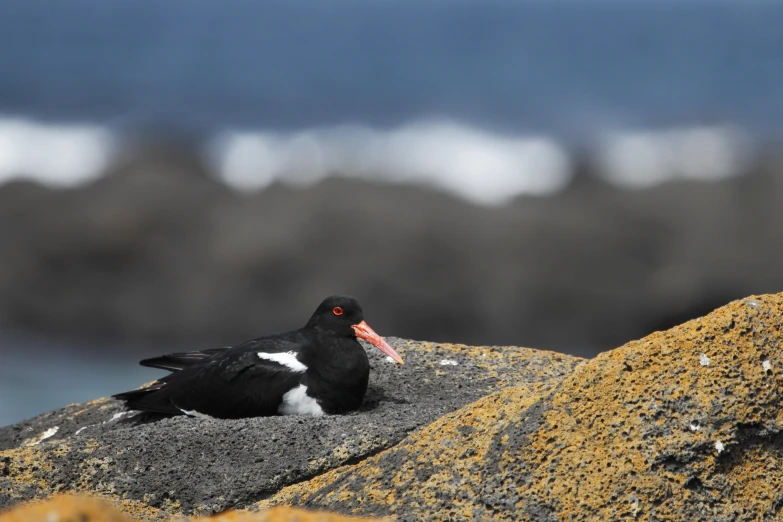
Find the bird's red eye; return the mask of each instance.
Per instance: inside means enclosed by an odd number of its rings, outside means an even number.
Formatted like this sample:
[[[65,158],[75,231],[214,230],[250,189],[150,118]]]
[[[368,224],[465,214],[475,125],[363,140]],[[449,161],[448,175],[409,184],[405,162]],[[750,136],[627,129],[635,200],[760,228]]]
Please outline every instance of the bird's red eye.
[[[337,306],[338,307],[334,307],[333,310],[334,315],[339,316],[343,315],[343,310],[341,307]]]

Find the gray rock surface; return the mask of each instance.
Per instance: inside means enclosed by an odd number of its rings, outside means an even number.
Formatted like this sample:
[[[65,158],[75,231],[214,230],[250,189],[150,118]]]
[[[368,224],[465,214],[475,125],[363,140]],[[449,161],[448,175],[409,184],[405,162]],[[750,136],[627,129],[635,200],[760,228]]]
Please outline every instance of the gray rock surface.
[[[388,362],[373,350],[368,350],[372,364],[370,390],[361,411],[350,415],[315,418],[298,416],[261,418],[230,421],[182,417],[143,423],[130,416],[117,417],[124,411],[118,402],[106,398],[82,405],[74,405],[0,430],[0,499],[0,508],[57,491],[85,491],[141,504],[163,516],[181,513],[212,513],[231,507],[243,507],[266,498],[285,486],[307,479],[344,464],[358,462],[398,443],[411,431],[503,387],[523,383],[546,381],[569,373],[581,360],[555,353],[519,348],[477,347],[416,342],[392,338],[388,340],[403,356],[407,364],[400,366]]]

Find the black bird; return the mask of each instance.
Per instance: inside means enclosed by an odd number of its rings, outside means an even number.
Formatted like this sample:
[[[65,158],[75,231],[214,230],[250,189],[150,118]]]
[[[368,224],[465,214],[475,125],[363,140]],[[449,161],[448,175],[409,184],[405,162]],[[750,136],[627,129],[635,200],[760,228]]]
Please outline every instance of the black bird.
[[[366,392],[369,376],[369,363],[366,352],[356,338],[367,340],[396,362],[402,364],[403,360],[392,347],[372,330],[363,319],[363,310],[356,299],[344,296],[332,296],[323,301],[303,328],[291,332],[254,339],[233,347],[172,354],[141,361],[140,365],[168,370],[174,372],[145,388],[119,394],[112,397],[124,401],[129,409],[168,415],[206,416],[226,419],[288,414],[340,414],[358,409]]]

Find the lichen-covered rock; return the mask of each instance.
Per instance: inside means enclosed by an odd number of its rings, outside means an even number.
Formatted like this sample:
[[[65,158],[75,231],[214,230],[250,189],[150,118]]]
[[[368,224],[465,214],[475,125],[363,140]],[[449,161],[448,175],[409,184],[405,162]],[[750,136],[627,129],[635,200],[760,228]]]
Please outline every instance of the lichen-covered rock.
[[[407,361],[403,367],[386,362],[374,349],[368,352],[372,366],[370,388],[362,410],[352,415],[319,417],[272,417],[229,421],[179,417],[146,424],[124,415],[121,404],[108,398],[69,407],[0,430],[0,509],[25,500],[45,497],[58,492],[86,492],[104,496],[135,518],[160,518],[176,514],[207,514],[250,505],[272,495],[285,486],[364,459],[400,442],[412,431],[503,387],[561,379],[580,363],[579,359],[560,354],[520,348],[478,347],[388,339]]]
[[[222,513],[213,517],[195,518],[191,522],[370,522],[375,521],[379,522],[382,520],[375,518],[353,517],[345,516],[327,512],[304,510],[288,507],[275,507],[267,510],[253,513],[233,511]]]
[[[139,519],[131,519],[105,501],[94,497],[83,496],[58,495],[46,501],[28,503],[4,513],[0,513],[0,522],[132,522]],[[332,513],[303,510],[285,507],[278,507],[255,513],[241,513],[234,511],[229,511],[213,517],[205,518],[193,518],[191,522],[355,522],[368,522],[374,519],[341,516]]]
[[[87,496],[78,496],[58,495],[44,502],[32,502],[19,506],[12,510],[0,514],[0,522],[132,522],[132,519],[102,500]]]
[[[753,297],[731,303],[707,316],[630,343],[583,364],[565,378],[507,388],[445,416],[378,455],[291,486],[257,505],[266,506],[282,503],[367,515],[391,515],[401,520],[470,520],[487,518],[513,520],[779,520],[783,506],[783,408],[780,401],[783,382],[783,294]]]

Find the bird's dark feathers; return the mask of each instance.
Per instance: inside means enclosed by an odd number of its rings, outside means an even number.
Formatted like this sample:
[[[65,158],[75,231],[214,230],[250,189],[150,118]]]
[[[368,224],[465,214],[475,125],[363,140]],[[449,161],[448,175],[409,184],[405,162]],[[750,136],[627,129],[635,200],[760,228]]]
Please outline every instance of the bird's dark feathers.
[[[338,413],[358,409],[367,387],[369,374],[369,364],[366,353],[357,340],[351,325],[362,321],[362,311],[355,299],[333,295],[322,303],[304,328],[295,331],[254,339],[230,348],[218,348],[199,351],[174,353],[141,361],[141,365],[172,371],[149,387],[118,394],[112,397],[124,401],[129,409],[169,415],[202,414],[220,418],[242,418],[277,414],[286,393],[301,385],[306,386],[308,396],[316,399],[325,413]],[[340,314],[334,313],[334,307],[340,307]]]
[[[148,359],[142,360],[139,364],[146,367],[157,368],[172,371],[178,371],[196,364],[213,355],[224,352],[231,347],[224,347],[197,351],[175,353]]]

